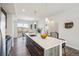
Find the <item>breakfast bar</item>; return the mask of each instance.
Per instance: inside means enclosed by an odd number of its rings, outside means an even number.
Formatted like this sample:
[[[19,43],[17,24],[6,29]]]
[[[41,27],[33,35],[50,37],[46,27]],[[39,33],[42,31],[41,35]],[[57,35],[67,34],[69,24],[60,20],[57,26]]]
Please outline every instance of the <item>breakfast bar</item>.
[[[29,51],[32,56],[62,56],[62,44],[65,43],[66,43],[66,41],[60,40],[56,38],[50,37],[48,37],[48,36],[44,39],[41,38],[40,34],[34,35],[30,33],[25,33],[26,35],[26,47],[27,47]]]

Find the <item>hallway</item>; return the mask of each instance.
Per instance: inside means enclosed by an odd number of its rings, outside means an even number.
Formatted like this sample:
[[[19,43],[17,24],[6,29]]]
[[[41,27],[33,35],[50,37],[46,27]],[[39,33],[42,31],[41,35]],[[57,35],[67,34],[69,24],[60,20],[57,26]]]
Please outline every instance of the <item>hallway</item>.
[[[30,54],[27,49],[25,43],[26,43],[26,39],[24,38],[17,38],[19,39],[15,39],[14,42],[14,47],[13,47],[11,52],[10,55],[11,56],[30,56]]]

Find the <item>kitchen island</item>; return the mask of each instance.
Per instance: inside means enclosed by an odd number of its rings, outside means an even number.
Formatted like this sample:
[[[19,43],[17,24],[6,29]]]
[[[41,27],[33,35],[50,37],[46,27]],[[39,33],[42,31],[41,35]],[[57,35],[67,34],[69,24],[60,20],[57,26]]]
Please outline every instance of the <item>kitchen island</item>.
[[[41,38],[40,34],[39,34],[32,36],[30,35],[32,34],[26,33],[26,45],[29,51],[32,56],[62,56],[62,44],[66,42],[67,41],[60,40],[56,38],[51,37],[47,37],[44,39]]]

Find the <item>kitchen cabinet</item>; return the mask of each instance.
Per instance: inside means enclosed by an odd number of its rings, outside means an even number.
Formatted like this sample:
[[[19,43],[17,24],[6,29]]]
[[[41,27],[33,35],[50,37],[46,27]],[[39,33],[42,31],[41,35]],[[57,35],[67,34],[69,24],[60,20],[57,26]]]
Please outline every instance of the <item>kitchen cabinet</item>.
[[[38,34],[35,36],[30,36],[30,35],[26,33],[26,46],[28,50],[32,56],[62,56],[62,44],[67,42],[65,41],[63,41],[56,38],[48,37],[47,37],[44,39],[41,38],[40,34]]]
[[[27,44],[26,45],[29,51],[32,56],[43,56],[44,54],[44,49],[41,47],[29,37],[27,35]]]

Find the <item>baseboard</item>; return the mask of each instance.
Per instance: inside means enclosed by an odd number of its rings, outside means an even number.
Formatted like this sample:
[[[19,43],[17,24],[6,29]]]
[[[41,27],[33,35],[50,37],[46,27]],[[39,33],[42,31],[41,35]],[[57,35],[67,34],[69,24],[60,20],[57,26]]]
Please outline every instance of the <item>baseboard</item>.
[[[79,51],[79,48],[72,46],[68,44],[65,45],[67,46]]]

